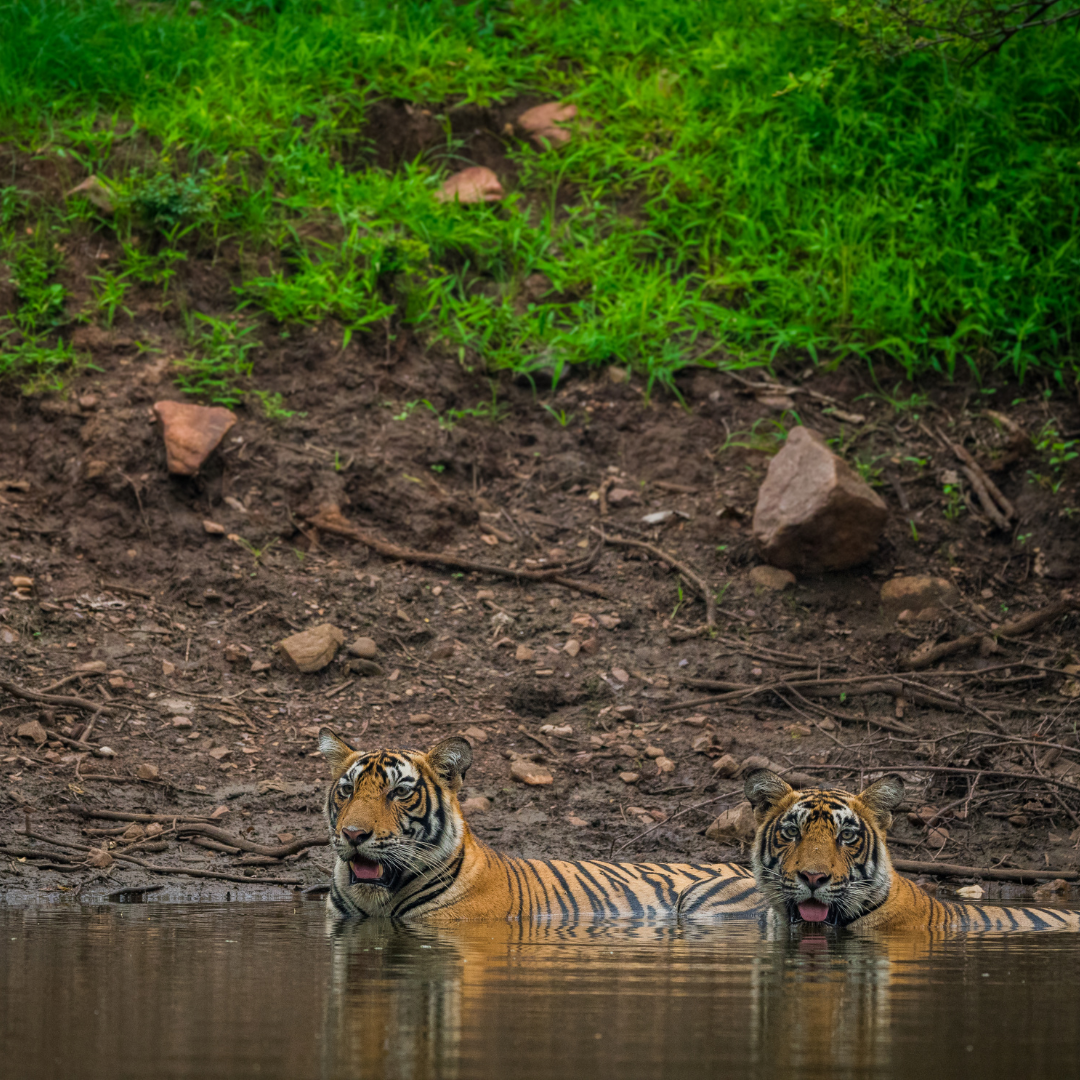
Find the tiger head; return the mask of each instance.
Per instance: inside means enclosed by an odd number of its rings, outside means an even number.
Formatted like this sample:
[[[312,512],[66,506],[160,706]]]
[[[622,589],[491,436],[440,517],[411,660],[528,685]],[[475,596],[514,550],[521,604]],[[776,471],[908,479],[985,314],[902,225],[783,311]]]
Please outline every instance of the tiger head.
[[[319,732],[319,749],[331,765],[334,779],[327,796],[326,812],[331,844],[339,860],[335,873],[343,886],[355,887],[373,900],[397,891],[406,883],[444,866],[459,848],[467,828],[456,797],[472,759],[470,744],[460,736],[444,739],[427,751],[399,750],[356,751],[327,726]]]
[[[893,873],[885,836],[893,811],[904,797],[904,786],[898,778],[885,776],[856,795],[838,789],[797,791],[770,770],[756,770],[746,778],[744,791],[755,812],[757,827],[752,850],[752,865],[758,885],[773,906],[785,910],[792,922],[825,923],[843,927],[880,906],[889,896]]]

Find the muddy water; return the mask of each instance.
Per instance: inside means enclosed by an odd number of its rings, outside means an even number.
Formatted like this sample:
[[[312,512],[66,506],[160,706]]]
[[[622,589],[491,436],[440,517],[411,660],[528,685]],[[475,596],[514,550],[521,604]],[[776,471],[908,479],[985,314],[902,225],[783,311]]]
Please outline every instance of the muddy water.
[[[1076,1077],[1080,1058],[1080,935],[829,937],[807,934],[771,940],[755,923],[700,927],[621,925],[525,929],[505,924],[455,926],[449,929],[364,924],[328,935],[318,903],[178,905],[161,903],[0,909],[0,1075],[6,1079],[241,1078],[520,1078],[799,1077]]]

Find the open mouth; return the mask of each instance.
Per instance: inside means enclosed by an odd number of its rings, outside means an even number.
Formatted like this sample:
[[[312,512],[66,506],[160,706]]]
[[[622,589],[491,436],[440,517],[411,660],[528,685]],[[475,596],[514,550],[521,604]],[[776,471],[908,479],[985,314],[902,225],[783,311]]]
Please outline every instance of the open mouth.
[[[349,861],[350,877],[350,885],[358,883],[380,885],[385,885],[382,864],[359,856],[355,856]]]
[[[797,908],[800,918],[804,921],[810,923],[821,923],[827,920],[829,913],[829,909],[828,905],[820,901],[811,899],[799,903]]]

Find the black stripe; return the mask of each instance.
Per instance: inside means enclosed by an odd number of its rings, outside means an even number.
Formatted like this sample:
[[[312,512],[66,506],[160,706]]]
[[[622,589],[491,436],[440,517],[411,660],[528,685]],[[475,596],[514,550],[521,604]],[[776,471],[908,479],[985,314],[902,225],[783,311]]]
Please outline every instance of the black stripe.
[[[546,864],[561,887],[561,893],[556,894],[565,897],[566,902],[570,905],[572,910],[568,912],[565,905],[563,909],[564,914],[572,914],[576,916],[580,915],[580,911],[578,903],[573,891],[568,882],[561,872],[556,866],[554,861],[548,861]]]

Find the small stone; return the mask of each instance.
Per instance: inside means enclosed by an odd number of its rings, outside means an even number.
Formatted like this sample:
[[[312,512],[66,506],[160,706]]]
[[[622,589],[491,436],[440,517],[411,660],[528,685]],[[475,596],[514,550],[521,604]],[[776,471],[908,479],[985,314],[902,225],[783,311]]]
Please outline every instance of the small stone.
[[[220,406],[210,407],[171,401],[158,401],[152,408],[159,420],[166,448],[168,471],[176,475],[194,476],[236,421],[233,411]]]
[[[491,589],[478,589],[476,592],[476,599],[479,601],[484,601],[486,600],[495,601],[495,592]]]
[[[676,768],[675,762],[665,756],[661,756],[656,759],[656,763],[658,770],[661,775],[668,775],[674,772]]]
[[[472,726],[464,730],[463,734],[471,743],[482,743],[488,741],[489,735],[487,731],[476,726]]]
[[[461,803],[461,810],[466,816],[475,815],[482,815],[487,813],[491,810],[492,804],[490,799],[482,796],[473,796]]]
[[[272,666],[269,662],[261,661],[253,661],[250,668],[251,673],[258,673],[269,670]]]
[[[7,645],[12,645],[18,643],[20,636],[18,632],[8,627],[0,627],[0,644]]]
[[[223,653],[224,660],[231,663],[236,662],[242,659],[246,659],[247,655],[245,651],[239,646],[234,644],[230,644],[225,646]]]
[[[606,370],[606,375],[609,381],[616,386],[626,382],[630,377],[630,373],[628,369],[615,365],[611,365]]]
[[[751,755],[742,762],[740,771],[747,775],[755,771],[762,769],[772,769],[772,762],[768,758],[762,755]]]
[[[816,722],[821,731],[832,732],[839,730],[839,726],[835,721],[828,717],[824,717]]]
[[[1039,902],[1056,901],[1069,892],[1069,883],[1063,879],[1055,879],[1038,886],[1034,891],[1034,899]]]
[[[193,727],[193,723],[191,719],[181,716],[174,716],[171,722],[174,729],[189,729]]]
[[[12,576],[9,580],[13,587],[17,589],[26,590],[32,589],[34,585],[34,578],[25,576]]]
[[[353,656],[366,659],[374,659],[378,654],[378,647],[375,641],[369,637],[359,637],[347,646],[347,651]]]
[[[533,660],[535,656],[536,651],[523,644],[518,644],[515,654],[515,659],[520,662],[528,662]]]
[[[924,575],[893,578],[882,585],[880,596],[882,606],[887,617],[897,619],[906,611],[912,613],[907,621],[933,621],[935,614],[924,620],[922,613],[955,605],[959,602],[959,592],[954,583],[948,579]]]
[[[855,471],[830,450],[822,436],[801,425],[792,429],[784,446],[772,460],[759,492],[753,519],[753,534],[765,559],[775,566],[812,573],[846,569],[866,561],[873,553],[888,514],[886,505]]]
[[[48,737],[46,730],[42,724],[37,720],[32,720],[19,725],[16,730],[17,737],[31,740],[38,745],[44,744]]]
[[[1028,816],[1024,814],[1014,814],[1007,819],[1010,824],[1018,828],[1025,828],[1030,824],[1030,820]]]
[[[202,524],[204,532],[210,535],[224,535],[226,531],[225,526],[208,519],[203,519]]]
[[[66,193],[66,199],[76,195],[81,195],[104,214],[109,215],[114,213],[113,193],[110,188],[95,175],[91,175]]]
[[[661,748],[651,745],[646,747],[645,753],[649,758],[656,759],[664,756],[664,752]]]
[[[748,801],[744,801],[720,814],[705,831],[706,838],[714,841],[725,840],[735,840],[747,842],[753,839],[756,829],[753,809]]]
[[[558,147],[568,142],[572,137],[572,133],[559,125],[572,121],[577,115],[576,105],[550,102],[528,109],[517,118],[517,126],[542,150]]]
[[[133,821],[125,830],[122,835],[123,839],[130,841],[141,839],[146,835],[146,831],[142,824]]]
[[[162,674],[165,676],[171,676],[175,674],[176,668],[175,664],[166,660],[162,660]]]
[[[218,761],[220,761],[227,757],[231,756],[232,752],[229,748],[222,746],[217,746],[208,751],[210,757]]]
[[[96,409],[99,403],[99,399],[97,395],[92,393],[86,393],[78,396],[78,403],[80,408],[85,411],[92,411]]]
[[[934,847],[942,847],[949,839],[949,830],[941,827],[932,827],[927,830],[927,842]]]
[[[417,712],[419,713],[409,714],[407,722],[413,725],[420,726],[432,723],[435,719],[433,714],[425,712]]]
[[[686,725],[693,727],[703,727],[707,721],[707,717],[699,714],[684,718],[681,722]]]
[[[223,804],[214,809],[209,816],[213,820],[219,820],[224,817],[230,812],[230,808],[227,805]]]
[[[631,489],[618,487],[614,487],[607,492],[607,500],[610,505],[616,507],[623,505],[627,505],[639,503],[641,502],[639,493]]]
[[[558,737],[569,737],[573,735],[573,727],[570,725],[555,725],[547,724],[540,727],[540,733],[546,735],[552,735]]]
[[[383,669],[377,664],[369,660],[357,658],[347,661],[346,667],[349,672],[363,677],[381,677],[384,673]]]
[[[571,620],[571,625],[581,627],[585,629],[593,629],[597,628],[598,624],[595,618],[591,615],[587,613],[573,613]]]
[[[572,658],[577,656],[581,649],[581,642],[575,638],[571,638],[564,644],[563,651]]]
[[[277,643],[276,647],[298,672],[309,673],[318,671],[324,668],[333,660],[340,645],[344,644],[344,633],[333,624],[325,623],[288,637]]]
[[[970,885],[962,887],[957,890],[957,895],[966,899],[978,900],[984,897],[986,893],[983,887],[979,885]]]
[[[621,622],[621,618],[617,616],[601,614],[597,616],[597,620],[601,627],[610,630],[614,630]]]
[[[751,582],[758,587],[773,591],[782,591],[795,585],[797,580],[790,571],[767,565],[760,565],[752,568],[749,575]]]
[[[593,637],[582,641],[581,650],[588,655],[595,655],[599,650],[599,642],[597,638]]]
[[[910,812],[908,816],[910,822],[916,826],[928,824],[937,817],[939,810],[936,806],[927,804],[918,808],[914,811]]]
[[[711,733],[702,733],[694,738],[691,742],[691,750],[695,753],[699,753],[703,754],[707,752],[712,748],[713,742],[713,737]]]
[[[105,673],[108,669],[108,664],[104,661],[90,661],[76,665],[74,671],[80,673]]]
[[[585,820],[572,814],[567,817],[567,821],[571,826],[579,828],[588,826],[589,823]]]
[[[89,480],[97,479],[109,472],[112,467],[109,462],[101,459],[90,459],[86,463],[84,476]]]
[[[145,780],[150,781],[159,779],[160,775],[158,767],[153,764],[144,762],[139,765],[137,771],[137,775],[140,780]]]
[[[160,835],[165,830],[162,824],[158,822],[152,822],[146,825],[146,833],[147,837],[152,837]]]
[[[628,683],[630,676],[624,669],[618,668],[613,668],[611,672],[612,678],[621,683]]]
[[[107,745],[100,745],[97,749],[97,755],[104,758],[111,758],[116,757],[116,751]]]
[[[619,772],[619,779],[627,785],[631,785],[637,783],[640,779],[640,773],[629,771]]]
[[[725,754],[713,761],[711,768],[718,777],[725,778],[733,777],[738,773],[740,768],[739,764],[731,754]]]
[[[446,179],[436,195],[437,201],[466,204],[500,201],[504,196],[504,191],[496,174],[490,169],[480,166],[473,166],[455,173]]]
[[[111,866],[114,861],[113,857],[103,848],[92,848],[89,852],[86,860],[88,865],[96,869],[105,869]]]
[[[283,845],[291,844],[295,841],[296,837],[294,833],[290,832],[281,832],[276,834],[277,841]]]
[[[531,786],[545,786],[553,783],[553,777],[550,771],[542,766],[526,759],[520,757],[511,764],[511,774],[512,778]]]

